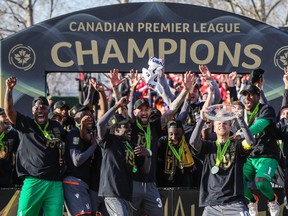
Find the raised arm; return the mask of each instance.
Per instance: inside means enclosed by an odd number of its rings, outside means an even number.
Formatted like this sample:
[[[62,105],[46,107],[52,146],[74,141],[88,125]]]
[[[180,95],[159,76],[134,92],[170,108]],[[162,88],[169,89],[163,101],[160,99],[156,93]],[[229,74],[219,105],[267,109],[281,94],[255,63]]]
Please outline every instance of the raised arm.
[[[84,105],[90,104],[95,106],[96,107],[94,111],[98,113],[97,114],[98,119],[100,118],[107,112],[108,108],[108,104],[105,92],[104,87],[101,83],[97,82],[95,78],[90,78],[89,81],[89,86],[88,95],[84,102]],[[96,90],[99,94],[99,101],[98,104],[94,104],[93,103],[93,99],[95,92]],[[98,110],[98,105],[99,103],[99,108]]]
[[[74,165],[74,166],[78,167],[80,166],[88,160],[94,152],[94,151],[97,147],[96,139],[95,136],[92,136],[91,143],[91,147],[90,145],[88,149],[85,150],[87,151],[81,152],[81,151],[74,148],[70,149],[70,156]]]
[[[239,105],[234,105],[234,107],[232,111],[236,114],[239,125],[243,134],[245,140],[242,144],[244,148],[244,149],[248,150],[252,148],[252,147],[255,143],[255,138],[254,138],[252,133],[247,125],[244,120],[244,112],[243,108]]]
[[[169,86],[165,77],[165,75],[164,66],[162,69],[162,73],[159,79],[158,80],[163,89],[163,93],[161,95],[164,101],[168,106],[175,100],[175,96],[171,91],[170,86]]]
[[[202,147],[201,134],[202,129],[206,120],[206,117],[204,115],[203,108],[200,112],[200,117],[202,117],[198,120],[196,125],[192,133],[190,138],[189,143],[197,152],[200,152]]]
[[[136,88],[139,83],[140,79],[141,80],[139,76],[138,75],[138,70],[135,70],[131,69],[129,74],[128,77],[130,84],[130,91],[128,107],[128,116],[129,114],[130,118],[135,119],[135,117],[133,111],[133,107],[136,100]]]
[[[182,124],[185,124],[185,122],[188,116],[189,108],[190,97],[189,93],[188,93],[181,108],[179,115],[178,114],[177,120],[178,120],[182,122]]]
[[[16,86],[17,82],[17,78],[15,77],[9,77],[6,81],[6,89],[4,101],[4,107],[5,113],[7,116],[9,120],[12,124],[15,124],[16,122],[17,112],[14,110],[13,105],[13,98],[12,94],[13,92],[13,88]]]
[[[120,100],[121,96],[119,89],[119,85],[124,82],[125,82],[126,77],[120,80],[119,77],[119,73],[118,69],[112,69],[114,70],[110,70],[110,74],[108,76],[109,80],[113,90],[113,92],[115,95],[115,100],[118,101]]]
[[[238,98],[235,84],[237,76],[237,72],[235,71],[231,72],[228,76],[228,80],[227,83],[229,88],[230,96],[230,100],[231,102],[239,100],[238,99]]]
[[[186,96],[195,83],[196,79],[195,75],[190,71],[186,71],[186,73],[183,82],[183,89],[176,99],[170,104],[169,108],[161,117],[161,125],[164,126],[166,125],[168,121],[172,118],[178,109],[182,104]]]
[[[122,97],[119,101],[115,103],[115,105],[111,108],[98,120],[97,125],[98,136],[100,140],[103,140],[107,130],[107,124],[110,118],[114,115],[116,111],[119,107],[126,106],[128,101],[127,97],[125,96],[126,97]]]
[[[212,99],[211,102],[212,105],[217,104],[219,103],[221,99],[221,95],[219,87],[217,83],[214,79],[211,72],[210,71],[206,65],[199,65],[199,71],[201,72],[202,76],[207,82],[209,86],[210,87],[214,89],[214,94]]]

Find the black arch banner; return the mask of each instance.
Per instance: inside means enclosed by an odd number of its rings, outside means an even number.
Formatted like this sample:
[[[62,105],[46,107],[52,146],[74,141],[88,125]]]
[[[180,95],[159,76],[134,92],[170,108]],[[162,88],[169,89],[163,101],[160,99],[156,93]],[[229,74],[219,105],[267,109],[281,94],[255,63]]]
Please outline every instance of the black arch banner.
[[[253,69],[260,67],[264,69],[266,82],[264,89],[268,98],[275,104],[279,103],[279,99],[283,91],[282,71],[288,60],[288,34],[266,24],[241,16],[219,10],[192,5],[172,3],[129,3],[93,8],[61,16],[35,25],[3,40],[1,44],[1,77],[5,79],[12,75],[18,77],[19,83],[17,87],[16,109],[29,115],[30,111],[23,103],[29,98],[45,93],[45,72],[50,71],[65,72],[70,71],[105,72],[117,67],[120,71],[128,71],[132,68],[139,69],[146,66],[148,59],[152,56],[164,58],[166,64],[165,68],[167,72],[183,72],[190,70],[197,72],[199,64],[207,64],[212,72],[221,73],[228,73],[234,71],[241,73],[248,73]]]

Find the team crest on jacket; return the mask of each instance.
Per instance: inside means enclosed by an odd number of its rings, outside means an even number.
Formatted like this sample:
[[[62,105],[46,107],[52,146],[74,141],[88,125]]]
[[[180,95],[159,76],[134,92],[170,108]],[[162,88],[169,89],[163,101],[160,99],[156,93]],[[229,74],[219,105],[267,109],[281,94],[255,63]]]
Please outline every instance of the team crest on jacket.
[[[79,143],[79,139],[81,138],[77,137],[73,137],[73,143],[74,145],[78,145]]]

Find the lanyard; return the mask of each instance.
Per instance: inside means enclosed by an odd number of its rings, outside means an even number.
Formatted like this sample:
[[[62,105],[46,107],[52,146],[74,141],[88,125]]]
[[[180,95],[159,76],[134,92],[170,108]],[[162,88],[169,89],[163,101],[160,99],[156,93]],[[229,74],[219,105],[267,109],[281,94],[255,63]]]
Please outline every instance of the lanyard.
[[[182,162],[181,156],[182,156],[184,144],[184,136],[182,136],[180,148],[179,149],[177,153],[177,151],[174,147],[174,146],[170,144],[170,141],[168,141],[168,145],[171,150],[172,151],[174,155],[180,163],[181,162]]]
[[[132,157],[133,161],[133,173],[136,173],[137,171],[137,166],[135,164],[135,155],[133,150],[131,146],[128,141],[125,141],[125,144],[126,148],[129,152]]]
[[[34,121],[38,127],[39,129],[42,133],[46,139],[51,140],[51,136],[50,135],[46,130],[49,124],[48,120],[45,126],[43,131],[41,127],[39,124],[38,124],[36,120],[34,120]]]
[[[140,130],[142,130],[144,133],[146,144],[145,148],[146,147],[148,149],[152,148],[151,147],[151,132],[150,123],[148,123],[147,128],[147,134],[145,131],[142,126],[139,122],[140,121],[136,120],[136,124]]]
[[[5,136],[5,134],[3,131],[0,136],[0,150],[3,151],[4,149],[4,144],[2,144],[2,141]]]
[[[249,127],[251,125],[254,119],[254,118],[258,112],[259,110],[259,104],[261,103],[258,103],[251,114],[248,120],[247,112],[245,109],[245,121]]]
[[[229,146],[231,141],[230,140],[229,138],[225,143],[223,148],[221,151],[221,145],[219,141],[217,139],[216,141],[217,151],[216,158],[216,162],[215,166],[219,167],[220,164],[224,157]]]

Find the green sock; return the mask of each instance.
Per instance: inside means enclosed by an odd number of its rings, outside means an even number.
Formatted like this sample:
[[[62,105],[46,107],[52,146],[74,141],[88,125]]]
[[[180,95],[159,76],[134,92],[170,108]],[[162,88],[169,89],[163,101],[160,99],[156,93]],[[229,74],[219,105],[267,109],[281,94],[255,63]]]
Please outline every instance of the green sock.
[[[256,201],[250,189],[249,189],[246,181],[244,181],[244,195],[247,200],[251,202],[256,202]]]
[[[267,181],[258,181],[260,182],[256,182],[256,186],[258,190],[259,189],[264,196],[268,198],[269,201],[271,201],[275,200],[274,193],[274,191],[273,191],[271,183]]]

